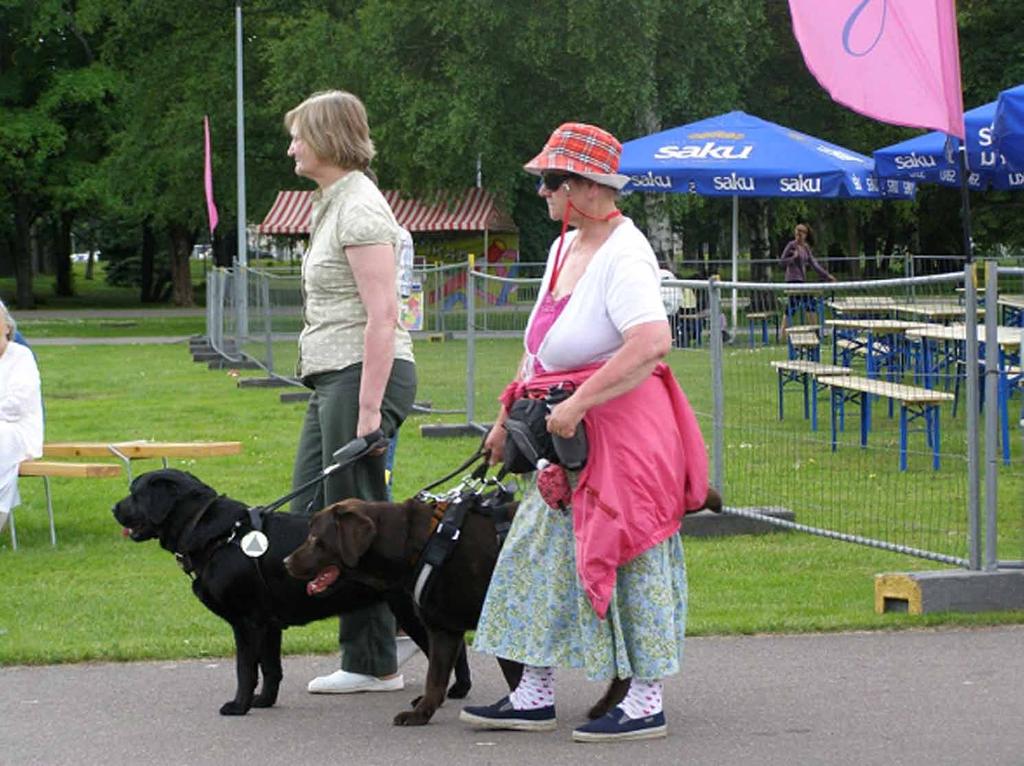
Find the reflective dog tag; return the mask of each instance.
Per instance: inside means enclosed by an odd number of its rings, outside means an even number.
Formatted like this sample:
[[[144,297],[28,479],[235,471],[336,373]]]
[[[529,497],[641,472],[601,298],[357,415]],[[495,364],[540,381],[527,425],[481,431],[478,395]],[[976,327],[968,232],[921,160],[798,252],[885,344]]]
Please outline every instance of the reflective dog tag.
[[[265,534],[257,530],[252,530],[243,537],[240,544],[243,553],[252,558],[258,558],[265,554],[269,548],[269,541]]]

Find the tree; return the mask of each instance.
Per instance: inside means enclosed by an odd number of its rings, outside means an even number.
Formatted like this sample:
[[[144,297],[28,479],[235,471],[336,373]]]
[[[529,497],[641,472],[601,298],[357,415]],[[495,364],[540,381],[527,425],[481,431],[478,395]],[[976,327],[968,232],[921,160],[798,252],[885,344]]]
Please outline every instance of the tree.
[[[29,244],[33,224],[52,211],[56,227],[58,293],[70,295],[70,230],[76,212],[95,202],[96,187],[92,182],[92,166],[103,150],[105,124],[103,119],[115,80],[113,73],[95,63],[89,38],[78,18],[75,5],[53,0],[8,0],[0,5],[0,134],[0,166],[9,215],[2,224],[14,259],[18,305],[21,309],[34,306],[33,269]]]

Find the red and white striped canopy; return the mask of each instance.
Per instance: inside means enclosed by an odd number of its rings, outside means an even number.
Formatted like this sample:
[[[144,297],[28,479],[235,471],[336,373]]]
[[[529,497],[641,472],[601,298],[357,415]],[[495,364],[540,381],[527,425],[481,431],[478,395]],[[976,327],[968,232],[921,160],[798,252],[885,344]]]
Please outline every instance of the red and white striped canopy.
[[[399,223],[410,232],[487,231],[513,232],[518,229],[505,211],[500,208],[491,194],[483,189],[473,188],[460,195],[444,195],[429,203],[402,196],[397,190],[383,192]],[[280,191],[273,205],[258,228],[260,234],[281,234],[308,235],[312,195],[312,191]]]

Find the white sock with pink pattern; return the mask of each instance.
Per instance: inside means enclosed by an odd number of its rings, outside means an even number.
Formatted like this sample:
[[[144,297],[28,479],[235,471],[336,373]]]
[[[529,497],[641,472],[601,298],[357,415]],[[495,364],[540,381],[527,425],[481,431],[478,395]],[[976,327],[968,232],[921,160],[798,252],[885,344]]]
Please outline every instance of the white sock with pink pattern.
[[[662,711],[662,683],[660,679],[644,680],[633,678],[628,692],[620,706],[631,719],[639,719],[654,715]]]
[[[547,707],[554,705],[554,674],[552,666],[547,667],[524,665],[522,676],[518,686],[509,696],[510,701],[516,710],[532,710]]]

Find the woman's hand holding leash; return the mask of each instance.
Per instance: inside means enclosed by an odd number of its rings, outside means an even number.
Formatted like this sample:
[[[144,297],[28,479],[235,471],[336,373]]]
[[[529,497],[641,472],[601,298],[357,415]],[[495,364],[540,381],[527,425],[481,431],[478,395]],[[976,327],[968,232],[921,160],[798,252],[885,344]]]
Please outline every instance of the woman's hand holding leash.
[[[500,416],[498,420],[494,425],[488,434],[484,442],[484,449],[489,452],[489,457],[488,461],[490,465],[495,465],[504,461],[505,444],[507,437],[507,433],[503,425],[504,418]]]

